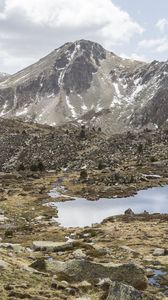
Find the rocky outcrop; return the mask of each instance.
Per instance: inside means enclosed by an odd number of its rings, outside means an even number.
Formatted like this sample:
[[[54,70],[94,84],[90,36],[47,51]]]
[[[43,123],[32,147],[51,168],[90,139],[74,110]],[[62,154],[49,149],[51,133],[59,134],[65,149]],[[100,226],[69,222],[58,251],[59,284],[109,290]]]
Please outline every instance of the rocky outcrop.
[[[145,131],[133,134],[129,133],[119,135],[115,135],[111,137],[101,132],[99,128],[85,127],[85,129],[78,128],[73,124],[70,123],[66,126],[54,128],[49,126],[30,123],[26,123],[16,120],[0,119],[0,134],[1,138],[0,149],[0,171],[10,171],[14,170],[35,172],[47,170],[59,170],[63,168],[68,168],[71,170],[81,170],[85,165],[87,170],[96,169],[100,171],[98,175],[95,174],[94,179],[90,176],[87,176],[87,182],[89,185],[103,183],[106,185],[125,184],[135,184],[140,181],[145,181],[161,179],[159,170],[167,167],[167,130],[149,131]],[[150,168],[159,169],[148,175],[137,173],[137,169],[123,169],[119,167],[132,159],[139,164],[150,164]],[[139,145],[143,143],[143,151],[139,155]],[[107,169],[111,173],[102,173]],[[6,176],[15,176],[12,174],[6,174]],[[20,175],[16,173],[17,180]],[[84,137],[80,134],[84,131]]]
[[[128,264],[122,264],[118,265],[112,264],[103,264],[92,262],[88,260],[84,259],[75,259],[64,262],[56,261],[49,262],[51,261],[45,261],[46,269],[51,271],[57,275],[60,280],[65,280],[69,282],[76,282],[87,281],[94,284],[99,282],[99,280],[104,278],[108,278],[113,281],[117,281],[132,285],[136,288],[142,290],[146,289],[147,285],[147,280],[144,269],[132,263]]]
[[[108,296],[106,300],[154,300],[156,299],[155,296],[150,296],[141,292],[137,290],[131,286],[126,285],[118,282],[113,282],[110,287]]]
[[[9,75],[6,73],[0,73],[0,82],[4,81],[11,75]]]

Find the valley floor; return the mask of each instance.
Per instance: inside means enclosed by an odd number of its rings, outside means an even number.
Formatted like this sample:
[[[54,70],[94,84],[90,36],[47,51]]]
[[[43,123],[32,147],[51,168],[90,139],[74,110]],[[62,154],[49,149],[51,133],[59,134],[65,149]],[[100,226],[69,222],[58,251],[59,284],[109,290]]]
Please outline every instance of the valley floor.
[[[168,232],[167,227],[168,215],[155,214],[151,215],[147,214],[135,215],[130,214],[106,219],[100,224],[96,224],[90,227],[80,228],[61,228],[53,219],[57,214],[56,208],[42,205],[51,201],[48,194],[52,187],[59,183],[67,188],[69,196],[77,195],[86,196],[93,200],[103,196],[110,197],[114,195],[124,196],[133,194],[139,189],[160,185],[168,183],[167,176],[163,176],[164,170],[160,171],[160,177],[145,176],[135,184],[123,182],[113,186],[107,185],[108,171],[102,170],[89,171],[86,179],[80,178],[80,172],[59,173],[51,172],[26,172],[0,173],[1,180],[0,199],[1,204],[0,217],[0,235],[1,239],[0,248],[0,287],[1,299],[32,299],[36,300],[55,299],[107,300],[116,299],[125,299],[130,291],[130,299],[167,299],[168,295]],[[125,283],[127,286],[118,286],[121,294],[125,292],[125,296],[113,298],[113,281]],[[125,290],[129,285],[144,291],[133,298],[134,291]],[[63,270],[59,271],[59,261],[76,266],[71,269],[71,265]],[[105,281],[96,280],[97,273]],[[116,271],[111,271],[111,263],[115,265]],[[76,269],[79,278],[74,277]],[[89,277],[89,273],[93,271],[94,276]],[[54,201],[66,200],[63,197]],[[140,172],[146,174],[146,170]],[[125,268],[123,272],[119,269]]]

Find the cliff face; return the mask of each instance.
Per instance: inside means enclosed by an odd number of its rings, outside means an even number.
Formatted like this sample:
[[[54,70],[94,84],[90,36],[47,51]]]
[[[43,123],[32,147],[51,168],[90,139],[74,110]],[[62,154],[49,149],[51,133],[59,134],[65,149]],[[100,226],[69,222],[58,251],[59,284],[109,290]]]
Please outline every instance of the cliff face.
[[[29,120],[52,125],[58,125],[63,124],[69,121],[74,121],[78,124],[89,122],[92,125],[101,126],[103,130],[113,132],[121,132],[133,128],[140,128],[149,124],[156,127],[165,123],[168,118],[168,94],[167,90],[168,76],[168,62],[162,63],[154,61],[150,64],[121,58],[111,52],[107,51],[99,44],[83,40],[72,43],[67,43],[61,47],[55,50],[35,64],[7,78],[0,83],[0,116],[7,118],[19,117],[26,121]]]

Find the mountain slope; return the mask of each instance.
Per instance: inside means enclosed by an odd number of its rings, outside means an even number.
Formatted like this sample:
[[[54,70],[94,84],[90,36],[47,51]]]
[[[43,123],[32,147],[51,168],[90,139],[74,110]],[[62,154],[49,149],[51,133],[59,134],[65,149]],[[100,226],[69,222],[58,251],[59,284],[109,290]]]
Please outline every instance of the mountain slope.
[[[25,120],[29,120],[52,125],[62,124],[70,121],[74,121],[80,124],[83,122],[88,122],[92,125],[101,126],[103,130],[107,131],[118,132],[133,128],[137,128],[151,124],[154,126],[162,125],[168,118],[168,95],[167,91],[168,75],[168,63],[162,63],[154,61],[150,64],[121,58],[111,52],[107,51],[99,44],[83,40],[72,43],[67,43],[61,47],[55,50],[35,64],[11,76],[4,81],[0,83],[0,116],[8,118],[15,117],[19,117]]]
[[[0,73],[0,82],[5,81],[9,76],[7,73]]]

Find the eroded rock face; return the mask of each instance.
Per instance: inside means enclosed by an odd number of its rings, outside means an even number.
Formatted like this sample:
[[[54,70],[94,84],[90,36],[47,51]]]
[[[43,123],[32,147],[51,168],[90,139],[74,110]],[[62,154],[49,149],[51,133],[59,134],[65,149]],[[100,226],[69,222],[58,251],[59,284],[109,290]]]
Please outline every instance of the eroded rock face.
[[[126,285],[118,282],[112,282],[111,286],[110,287],[108,296],[106,300],[152,300],[156,299],[155,296],[152,296],[152,297],[141,292],[137,290],[131,286]]]
[[[147,280],[144,269],[134,264],[123,264],[119,265],[109,264],[104,264],[96,263],[83,259],[75,259],[64,262],[55,261],[51,262],[46,262],[46,268],[56,273],[59,279],[68,281],[69,282],[78,282],[87,280],[89,282],[94,284],[99,282],[98,281],[103,278],[108,278],[113,281],[117,281],[132,285],[136,288],[142,290],[146,289],[147,285]]]

